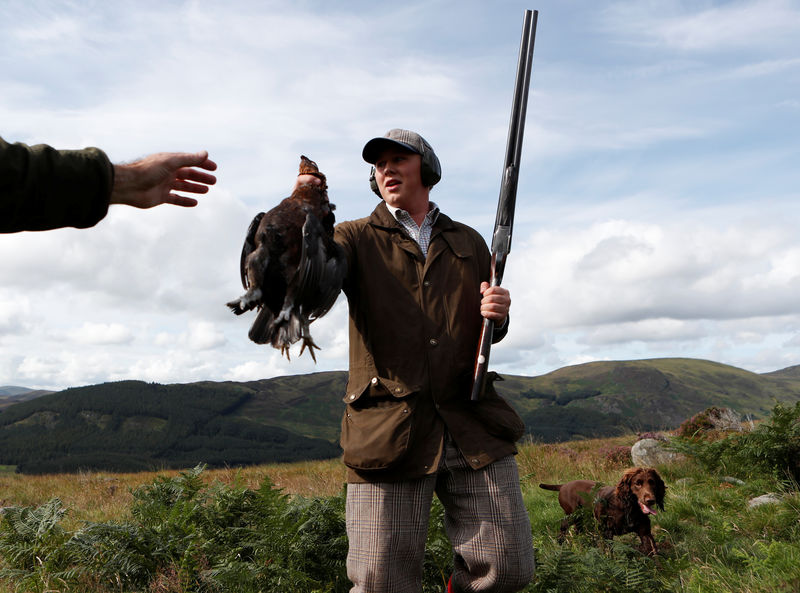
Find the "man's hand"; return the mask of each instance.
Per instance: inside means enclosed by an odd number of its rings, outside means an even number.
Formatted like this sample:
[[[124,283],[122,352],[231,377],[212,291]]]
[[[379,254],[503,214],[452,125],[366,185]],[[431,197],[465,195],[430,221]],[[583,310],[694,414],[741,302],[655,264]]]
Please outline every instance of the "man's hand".
[[[206,151],[195,153],[159,153],[150,155],[130,164],[114,165],[115,173],[114,185],[110,199],[110,203],[126,204],[138,208],[150,208],[166,203],[186,207],[192,207],[198,204],[196,199],[179,195],[173,192],[188,192],[198,194],[208,193],[209,187],[216,182],[216,177],[197,168],[213,171],[217,168],[216,163],[210,160]]]
[[[481,306],[481,315],[486,318],[492,320],[497,327],[502,327],[505,322],[509,312],[511,300],[509,291],[501,286],[496,286],[490,287],[489,282],[482,282],[480,289],[482,295]]]
[[[294,193],[301,185],[310,184],[319,185],[323,182],[319,178],[313,175],[307,174],[301,174],[297,176],[291,193]]]

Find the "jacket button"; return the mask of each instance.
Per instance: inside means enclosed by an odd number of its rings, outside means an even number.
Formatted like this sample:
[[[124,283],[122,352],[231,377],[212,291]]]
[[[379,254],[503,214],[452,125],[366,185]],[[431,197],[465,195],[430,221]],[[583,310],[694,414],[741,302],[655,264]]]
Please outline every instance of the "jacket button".
[[[394,391],[397,393],[398,393],[402,392],[402,388],[400,387],[395,387]]]
[[[349,399],[352,400],[353,400],[357,397],[356,396],[355,394],[351,394],[350,396],[349,394]]]
[[[371,383],[374,385],[378,383],[378,379],[377,377],[373,377],[371,380]]]
[[[423,286],[428,287],[431,285],[431,281],[430,280],[426,280],[424,281],[423,282]]]
[[[474,458],[471,461],[471,463],[476,464],[478,463],[478,459]]]
[[[438,340],[434,338],[431,338],[429,341],[430,345],[433,346],[437,346],[438,344]]]

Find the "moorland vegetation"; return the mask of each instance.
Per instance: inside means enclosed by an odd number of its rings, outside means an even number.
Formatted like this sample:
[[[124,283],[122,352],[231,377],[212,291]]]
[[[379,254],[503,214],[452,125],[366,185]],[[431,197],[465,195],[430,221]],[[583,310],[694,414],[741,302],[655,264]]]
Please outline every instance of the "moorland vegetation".
[[[4,508],[0,525],[0,590],[21,592],[80,591],[86,592],[297,591],[344,593],[349,587],[344,567],[345,555],[343,468],[338,460],[229,469],[195,469],[157,473],[117,474],[85,472],[65,475],[28,476],[12,473],[0,474],[0,496]],[[525,592],[589,592],[650,593],[673,591],[723,593],[790,592],[800,590],[800,496],[798,489],[800,450],[800,401],[792,406],[777,403],[767,419],[748,432],[724,433],[701,427],[701,419],[695,418],[669,442],[685,457],[658,468],[668,487],[665,510],[651,519],[660,554],[653,558],[641,555],[633,533],[606,542],[592,528],[557,542],[562,512],[553,494],[538,488],[538,482],[562,482],[581,477],[613,484],[631,463],[629,450],[637,435],[553,443],[525,442],[518,455],[523,492],[531,520],[537,559],[537,575]],[[443,507],[434,503],[426,552],[424,592],[442,592],[451,568],[451,552],[443,526]],[[750,506],[751,499],[771,492],[774,496],[769,504]]]

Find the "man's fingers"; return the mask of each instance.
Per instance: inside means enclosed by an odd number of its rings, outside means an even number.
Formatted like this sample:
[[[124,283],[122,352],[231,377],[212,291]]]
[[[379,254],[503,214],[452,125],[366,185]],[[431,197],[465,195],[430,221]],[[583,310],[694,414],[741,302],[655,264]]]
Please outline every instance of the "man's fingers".
[[[208,158],[208,151],[201,151],[196,153],[163,153],[152,156],[156,158],[165,158],[164,162],[169,167],[175,170],[186,168],[197,167],[211,171],[216,170],[217,164]]]
[[[177,176],[179,177],[172,182],[172,189],[175,189],[179,191],[189,191],[195,193],[207,193],[209,185],[213,185],[217,181],[216,177],[207,173],[199,173],[196,175],[188,175],[185,177]]]
[[[197,166],[207,170],[213,171],[217,169],[217,165],[216,162],[209,159],[207,157],[200,163]]]
[[[199,203],[196,199],[175,194],[170,194],[166,203],[178,206],[185,207],[193,207]]]

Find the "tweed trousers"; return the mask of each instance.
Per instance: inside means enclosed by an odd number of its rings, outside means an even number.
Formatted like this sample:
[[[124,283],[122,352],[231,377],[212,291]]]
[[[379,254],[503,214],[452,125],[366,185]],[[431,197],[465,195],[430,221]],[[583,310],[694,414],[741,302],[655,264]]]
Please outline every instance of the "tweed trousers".
[[[444,525],[454,551],[454,569],[452,580],[455,590],[472,593],[508,593],[521,590],[533,578],[534,561],[530,522],[522,498],[517,467],[514,457],[510,455],[479,470],[473,470],[450,439],[446,437],[445,452],[437,474],[414,480],[386,483],[351,483],[347,485],[346,519],[349,548],[347,563],[348,576],[354,585],[350,593],[421,593],[423,566],[428,523],[434,491],[445,508]]]

